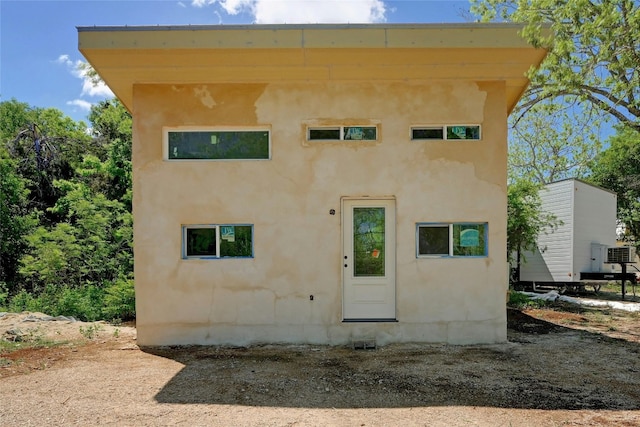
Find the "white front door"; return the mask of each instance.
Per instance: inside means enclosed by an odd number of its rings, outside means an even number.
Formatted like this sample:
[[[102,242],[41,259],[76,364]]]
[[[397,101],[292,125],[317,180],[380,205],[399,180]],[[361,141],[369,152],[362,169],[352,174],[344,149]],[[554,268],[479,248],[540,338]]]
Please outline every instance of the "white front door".
[[[342,209],[343,239],[343,317],[344,321],[380,321],[396,319],[395,280],[396,257],[395,250],[395,199],[344,199]]]

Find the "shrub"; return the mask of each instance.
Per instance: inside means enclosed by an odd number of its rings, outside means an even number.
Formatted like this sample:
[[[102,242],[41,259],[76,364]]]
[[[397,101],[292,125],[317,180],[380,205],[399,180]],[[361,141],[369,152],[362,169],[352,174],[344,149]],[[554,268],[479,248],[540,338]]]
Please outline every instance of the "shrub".
[[[70,316],[83,321],[94,321],[102,318],[102,310],[104,302],[104,291],[97,287],[92,285],[88,285],[80,288],[58,287],[51,285],[47,285],[43,291],[35,295],[23,290],[16,294],[11,300],[9,304],[9,309],[15,312],[26,311],[33,311],[42,312],[54,316]]]
[[[130,279],[120,278],[105,288],[104,305],[102,312],[105,319],[111,320],[115,319],[126,320],[130,320],[135,318],[135,297],[134,282]]]

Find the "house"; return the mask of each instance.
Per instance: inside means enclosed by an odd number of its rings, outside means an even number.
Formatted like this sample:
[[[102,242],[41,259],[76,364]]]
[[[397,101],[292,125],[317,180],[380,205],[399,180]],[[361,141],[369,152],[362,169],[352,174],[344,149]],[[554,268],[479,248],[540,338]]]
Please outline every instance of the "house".
[[[558,226],[546,230],[537,237],[537,250],[524,253],[525,262],[520,267],[520,281],[524,284],[571,286],[581,287],[581,273],[612,273],[612,264],[606,264],[607,249],[616,245],[616,215],[617,197],[614,192],[588,183],[578,179],[565,179],[546,184],[539,192],[542,210],[553,215]]]
[[[133,203],[138,342],[142,345],[195,344],[309,343],[339,345],[370,339],[381,345],[397,342],[495,343],[506,341],[505,295],[508,279],[506,248],[506,195],[507,117],[528,84],[525,72],[542,61],[547,51],[530,46],[518,35],[521,26],[509,24],[385,25],[283,25],[78,28],[80,51],[133,115]]]

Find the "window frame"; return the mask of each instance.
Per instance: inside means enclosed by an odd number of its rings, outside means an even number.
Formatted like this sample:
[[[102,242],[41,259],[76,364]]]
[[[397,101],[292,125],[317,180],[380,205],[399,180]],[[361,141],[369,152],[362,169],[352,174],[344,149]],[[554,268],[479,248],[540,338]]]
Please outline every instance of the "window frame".
[[[488,243],[489,229],[489,222],[464,221],[462,222],[420,222],[416,223],[415,237],[416,239],[416,258],[487,258],[489,255]],[[454,226],[477,226],[482,224],[484,227],[484,234],[483,238],[484,242],[484,250],[482,255],[458,255],[454,254]],[[439,227],[448,227],[448,254],[420,254],[420,228],[424,228],[430,227],[434,228]]]
[[[482,128],[481,124],[450,124],[436,125],[430,124],[432,125],[412,125],[410,128],[410,140],[413,141],[482,141]],[[448,129],[454,127],[459,127],[457,126],[466,128],[473,127],[478,127],[478,139],[468,139],[448,138]],[[443,137],[441,138],[414,138],[414,130],[441,130]]]
[[[228,162],[251,161],[268,161],[272,159],[272,131],[270,126],[165,126],[162,128],[163,148],[163,160],[170,162]],[[267,132],[268,136],[268,158],[246,158],[230,159],[208,158],[179,158],[177,159],[169,157],[169,134],[172,132],[180,133],[197,132]]]
[[[323,142],[375,142],[379,141],[379,128],[378,124],[359,125],[307,125],[306,130],[306,141],[310,143]],[[345,132],[345,128],[371,128],[375,129],[375,139],[344,139]],[[339,139],[311,139],[311,131],[315,130],[325,130],[327,131],[334,130],[339,130]]]
[[[181,224],[181,257],[183,260],[204,259],[251,259],[255,258],[254,247],[254,225],[245,223],[235,223],[231,224],[225,223],[217,223],[213,224]],[[225,226],[242,227],[250,227],[251,231],[251,256],[222,256],[220,251],[221,245],[221,233],[220,228]],[[216,229],[216,255],[187,255],[187,229]]]

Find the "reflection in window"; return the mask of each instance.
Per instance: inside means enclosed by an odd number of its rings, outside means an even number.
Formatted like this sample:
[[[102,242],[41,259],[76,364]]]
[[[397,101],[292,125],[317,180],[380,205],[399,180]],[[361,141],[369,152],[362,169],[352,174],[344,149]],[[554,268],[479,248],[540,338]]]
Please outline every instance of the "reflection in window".
[[[487,241],[488,223],[455,223],[451,224],[417,224],[417,256],[446,256],[463,257],[488,256]]]
[[[253,257],[253,246],[252,235],[253,227],[250,225],[194,225],[183,227],[183,258],[216,258],[239,257]]]
[[[453,224],[453,256],[482,256],[486,255],[486,224]]]
[[[377,127],[344,127],[343,132],[344,140],[376,140],[376,133]]]
[[[217,256],[217,230],[216,226],[211,228],[187,228],[185,231],[185,236],[186,240],[185,244],[186,248],[186,257],[195,256]]]
[[[419,255],[449,255],[449,226],[447,225],[441,226],[436,225],[432,226],[418,226],[418,238],[419,246],[418,244]]]
[[[381,207],[373,207],[359,208],[357,207],[353,209],[353,240],[354,276],[358,277],[367,276],[376,276],[380,277],[385,275],[385,208]]]
[[[480,140],[481,136],[480,125],[450,125],[448,126],[420,126],[411,128],[411,140]]]
[[[222,160],[261,159],[269,159],[269,131],[261,130],[257,131],[168,131],[168,159],[199,159]]]
[[[326,127],[309,127],[307,137],[309,141],[339,141],[343,140],[356,141],[373,141],[377,140],[377,126],[330,126]]]
[[[447,140],[480,140],[480,126],[447,126]]]

